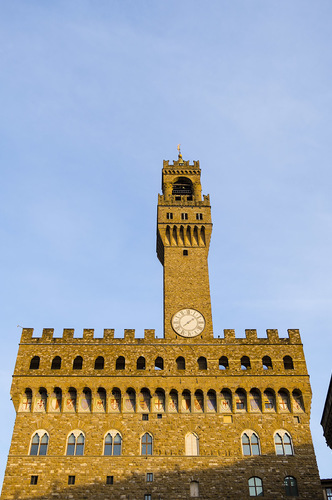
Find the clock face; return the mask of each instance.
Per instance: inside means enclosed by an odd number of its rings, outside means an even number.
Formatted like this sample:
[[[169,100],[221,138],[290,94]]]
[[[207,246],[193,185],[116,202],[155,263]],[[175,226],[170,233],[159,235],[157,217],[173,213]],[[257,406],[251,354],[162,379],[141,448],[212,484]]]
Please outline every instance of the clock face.
[[[174,314],[172,321],[172,326],[176,333],[184,337],[194,337],[202,333],[205,327],[205,322],[204,318],[202,314],[196,310],[192,309],[183,309]]]

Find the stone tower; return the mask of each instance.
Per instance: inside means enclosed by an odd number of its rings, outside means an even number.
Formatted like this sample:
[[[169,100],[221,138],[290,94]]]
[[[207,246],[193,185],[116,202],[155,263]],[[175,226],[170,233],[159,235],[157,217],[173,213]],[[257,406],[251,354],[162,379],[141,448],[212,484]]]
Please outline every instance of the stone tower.
[[[237,338],[233,330],[224,330],[223,338],[214,338],[213,331],[207,258],[212,228],[209,196],[202,197],[199,162],[191,164],[180,155],[172,166],[165,160],[162,173],[162,194],[158,198],[157,255],[164,268],[164,337],[156,339],[154,330],[145,330],[143,338],[136,338],[134,330],[125,330],[122,338],[114,337],[114,330],[105,329],[103,338],[94,338],[94,330],[84,329],[82,337],[75,337],[72,329],[64,329],[62,337],[55,337],[52,329],[44,329],[41,336],[33,336],[33,329],[23,328],[11,390],[16,417],[1,498],[5,500],[23,499],[160,500],[200,498],[207,500],[235,500],[261,496],[271,500],[293,498],[321,500],[322,494],[309,425],[310,418],[311,390],[299,330],[289,330],[286,338],[279,337],[277,330],[267,330],[267,336],[259,339],[255,330],[246,330],[244,338]]]

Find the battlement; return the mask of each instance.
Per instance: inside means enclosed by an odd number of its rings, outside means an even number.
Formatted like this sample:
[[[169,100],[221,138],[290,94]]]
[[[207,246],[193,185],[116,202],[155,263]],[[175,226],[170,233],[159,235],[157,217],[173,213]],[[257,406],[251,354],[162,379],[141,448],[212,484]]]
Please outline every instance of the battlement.
[[[200,170],[200,165],[199,161],[194,160],[192,165],[190,165],[189,160],[184,160],[179,158],[178,160],[174,160],[172,165],[169,164],[169,160],[163,160],[163,168],[164,170],[170,168],[173,170],[175,168],[179,168],[183,171],[185,169],[193,170],[197,171],[195,173]]]
[[[180,200],[178,200],[179,196],[175,196],[169,195],[165,200],[165,195],[161,194],[158,194],[158,205],[163,206],[168,206],[173,205],[180,206],[184,204],[188,207],[192,206],[193,207],[210,207],[210,196],[208,195],[203,195],[203,201],[199,200],[188,200],[188,196],[180,196]]]
[[[34,328],[23,328],[20,343],[23,344],[39,343],[70,344],[110,344],[133,343],[137,344],[142,343],[166,343],[166,339],[160,337],[156,337],[154,329],[144,329],[144,338],[135,336],[135,329],[124,329],[124,337],[115,337],[115,329],[104,329],[103,338],[94,336],[94,329],[83,329],[83,337],[74,337],[75,329],[64,329],[62,337],[54,337],[54,328],[44,328],[41,337],[34,337]],[[282,345],[289,344],[301,344],[301,339],[299,329],[287,329],[288,337],[279,337],[279,333],[277,329],[266,329],[267,337],[258,337],[256,329],[249,329],[245,330],[245,338],[241,337],[236,337],[234,329],[225,329],[223,337],[214,338],[208,343],[223,344],[252,345],[259,344],[278,344]],[[187,339],[182,339],[178,338],[172,342],[177,343],[186,343]]]

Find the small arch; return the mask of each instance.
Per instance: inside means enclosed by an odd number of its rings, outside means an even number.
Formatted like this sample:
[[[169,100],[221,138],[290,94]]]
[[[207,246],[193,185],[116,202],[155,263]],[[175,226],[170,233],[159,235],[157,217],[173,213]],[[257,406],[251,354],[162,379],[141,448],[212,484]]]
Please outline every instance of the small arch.
[[[235,402],[236,406],[236,410],[239,411],[246,412],[247,410],[247,402],[246,393],[242,388],[241,390],[240,388],[235,391],[236,400]]]
[[[67,394],[64,399],[64,410],[69,412],[73,412],[76,411],[77,396],[77,392],[75,388],[71,387],[70,387]]]
[[[198,235],[198,230],[197,226],[194,226],[193,235],[193,243],[194,245],[198,245],[199,244]]]
[[[221,370],[225,370],[229,368],[229,364],[228,359],[226,356],[221,356],[219,360],[219,369]]]
[[[55,387],[50,397],[50,411],[55,412],[59,412],[61,411],[62,403],[62,392],[61,388],[57,387]]]
[[[190,497],[194,497],[199,498],[199,482],[194,480],[193,479],[190,483]]]
[[[200,370],[207,370],[207,361],[205,357],[201,356],[202,357],[199,357],[197,361],[199,371]]]
[[[283,361],[285,371],[286,370],[290,370],[294,369],[294,366],[293,361],[291,356],[287,355],[288,356],[284,356]]]
[[[202,391],[200,390],[196,390],[194,396],[194,406],[195,412],[203,412],[204,410],[204,396]]]
[[[124,370],[125,368],[125,358],[123,356],[119,356],[116,361],[116,370]]]
[[[184,357],[181,356],[176,359],[176,361],[177,369],[180,370],[185,370],[185,361]]]
[[[232,412],[232,394],[230,390],[228,389],[223,389],[220,394],[221,396],[220,407],[220,411],[223,412],[229,413]]]
[[[190,432],[192,433],[188,433],[185,437],[185,452],[186,456],[198,456],[199,454],[199,439],[196,433]]]
[[[184,228],[181,224],[179,231],[179,241],[180,245],[184,245],[185,240],[184,235]]]
[[[100,356],[98,356],[95,361],[94,369],[99,370],[105,369],[104,368],[104,357]]]
[[[78,356],[74,359],[73,364],[73,369],[76,370],[81,370],[83,365],[83,358],[80,356]]]
[[[176,245],[178,244],[177,231],[177,226],[174,225],[173,227],[172,234],[172,245]]]
[[[39,369],[40,363],[40,358],[39,356],[35,356],[31,359],[29,369],[32,370]]]
[[[137,367],[136,365],[137,370],[144,370],[146,369],[146,365],[145,358],[142,356],[140,356],[137,360]]]
[[[149,389],[145,388],[142,388],[139,395],[139,409],[144,412],[149,412],[150,410],[151,395]]]
[[[100,386],[97,390],[97,397],[95,398],[94,405],[94,411],[99,412],[105,412],[106,410],[106,392],[105,388],[101,387]]]
[[[276,455],[282,455],[291,456],[294,454],[291,436],[288,432],[282,429],[281,430],[277,430],[274,435],[274,439]]]
[[[254,389],[251,389],[249,394],[250,406],[250,410],[253,412],[260,412],[261,410],[261,395],[260,391],[256,388],[252,388]]]
[[[266,389],[264,392],[264,407],[266,411],[275,411],[276,407],[276,400],[274,391],[271,389]]]
[[[272,361],[270,357],[271,356],[264,356],[262,359],[262,363],[264,371],[265,370],[272,369]]]
[[[120,389],[116,388],[113,388],[112,391],[110,399],[110,411],[113,412],[117,412],[121,411],[121,393]],[[135,409],[135,392],[134,394],[134,398],[133,403]],[[127,392],[127,394],[129,400],[129,395]],[[125,403],[126,405],[126,401],[125,399]],[[128,406],[129,408],[129,404],[128,402]]]
[[[135,411],[136,405],[136,394],[133,388],[128,388],[125,395],[125,407],[126,411],[131,412]]]
[[[260,496],[264,496],[263,489],[263,484],[262,479],[256,476],[254,476],[248,479],[249,495],[251,497]]]
[[[302,393],[299,389],[295,389],[292,393],[293,399],[293,408],[295,412],[304,412],[304,405],[303,400]]]
[[[168,411],[171,412],[177,412],[178,410],[178,392],[174,389],[173,388],[170,392],[169,396]]]
[[[153,439],[152,434],[151,434],[147,432],[141,437],[141,455],[144,456],[151,456],[153,452]]]
[[[168,225],[167,224],[166,231],[166,244],[170,245],[171,241],[171,237],[170,234],[171,234],[170,230],[170,226]]]
[[[191,228],[190,226],[187,226],[186,233],[186,239],[185,243],[186,245],[191,246],[192,243]]]
[[[55,356],[57,357],[54,357],[52,361],[51,368],[53,370],[60,369],[61,367],[61,357],[59,356]]]
[[[157,413],[161,413],[165,411],[165,393],[163,389],[159,388],[155,391],[154,399],[154,403],[153,407],[155,412]]]
[[[207,410],[210,412],[216,412],[217,410],[217,401],[216,394],[215,390],[212,390],[210,389],[207,394]]]
[[[32,391],[30,388],[26,388],[22,397],[20,407],[20,411],[23,412],[29,412],[31,411],[32,403]]]
[[[69,456],[81,456],[84,454],[85,436],[82,430],[73,430],[69,435],[67,439],[67,446],[66,455]]]
[[[162,357],[157,357],[155,361],[155,370],[163,370],[164,368],[164,361]]]
[[[297,481],[295,477],[291,476],[286,476],[284,480],[285,495],[287,496],[296,497],[298,496],[298,490]]]
[[[250,369],[251,365],[250,364],[250,360],[248,356],[243,356],[241,359],[241,368],[242,370],[246,370]]]
[[[122,437],[119,431],[112,429],[106,433],[106,434],[104,438],[104,455],[107,456],[121,456],[122,450]]]
[[[251,430],[247,430],[242,433],[241,439],[242,445],[242,452],[244,456],[258,456],[261,454],[260,449],[260,444],[258,434]]]
[[[278,391],[278,395],[279,407],[280,411],[285,412],[289,412],[290,410],[290,400],[288,391],[285,389],[281,389]]]
[[[49,436],[46,430],[42,429],[40,429],[35,432],[32,437],[30,445],[30,450],[29,455],[32,456],[45,456],[47,453],[48,446],[49,440]]]
[[[88,412],[91,411],[91,402],[92,398],[91,389],[87,387],[85,387],[80,398],[79,410],[84,412]]]
[[[205,228],[206,227],[202,226],[200,232],[200,244],[204,246],[205,246],[206,242],[205,237]]]
[[[47,397],[48,397],[46,389],[44,387],[40,387],[35,397],[34,404],[34,411],[37,412],[46,412],[47,404]]]
[[[189,390],[184,390],[182,393],[182,406],[181,408],[183,412],[191,412],[191,394]]]

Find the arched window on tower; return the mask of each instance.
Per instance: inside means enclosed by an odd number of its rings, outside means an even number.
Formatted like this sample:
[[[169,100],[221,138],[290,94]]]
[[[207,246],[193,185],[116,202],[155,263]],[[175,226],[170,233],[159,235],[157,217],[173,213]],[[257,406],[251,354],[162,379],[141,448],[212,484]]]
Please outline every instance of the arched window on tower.
[[[76,370],[81,370],[82,368],[83,362],[83,358],[81,356],[77,356],[74,360],[73,363],[73,369]]]
[[[123,356],[119,356],[116,361],[116,370],[124,370],[125,368],[125,358]]]
[[[105,369],[104,368],[104,357],[100,356],[98,356],[95,361],[94,369],[99,370]]]
[[[181,356],[176,359],[177,369],[180,370],[185,370],[185,359]]]
[[[140,356],[137,360],[137,370],[144,370],[146,369],[145,358],[142,356]]]
[[[107,456],[120,456],[121,454],[122,442],[122,438],[118,430],[109,430],[105,437],[104,446],[104,455]]]
[[[197,362],[198,364],[198,369],[201,370],[207,370],[207,361],[205,357],[199,357]]]
[[[294,369],[294,365],[291,356],[288,355],[283,358],[284,367],[286,370],[290,370]]]
[[[57,357],[54,357],[52,361],[51,368],[53,370],[62,368],[61,367],[61,357],[59,356],[55,356]]]
[[[164,362],[162,357],[157,357],[155,361],[155,370],[163,370],[164,368]]]
[[[229,364],[228,359],[226,356],[222,356],[219,360],[219,369],[221,370],[225,370],[229,368]]]
[[[270,357],[271,356],[265,356],[262,358],[262,362],[263,368],[264,370],[271,369],[272,369],[272,361]]]
[[[34,356],[31,360],[29,369],[30,368],[31,370],[35,369],[39,369],[40,362],[40,358],[39,356]]]
[[[243,356],[241,359],[241,368],[242,370],[246,370],[250,369],[251,365],[250,364],[250,360],[248,356]]]
[[[193,188],[191,180],[185,177],[181,177],[173,184],[172,195],[189,195],[189,196],[193,195]]]
[[[295,477],[291,476],[287,476],[284,480],[284,485],[286,497],[287,496],[295,497],[298,496],[298,492],[297,481]]]

